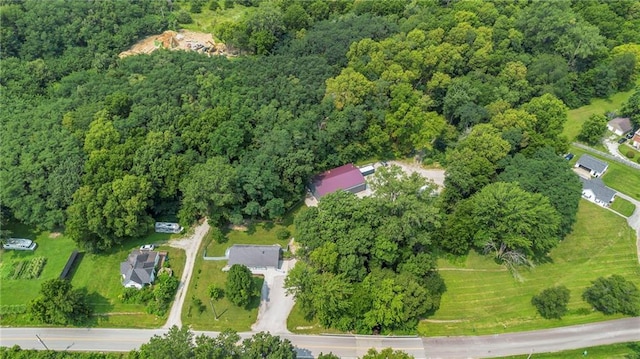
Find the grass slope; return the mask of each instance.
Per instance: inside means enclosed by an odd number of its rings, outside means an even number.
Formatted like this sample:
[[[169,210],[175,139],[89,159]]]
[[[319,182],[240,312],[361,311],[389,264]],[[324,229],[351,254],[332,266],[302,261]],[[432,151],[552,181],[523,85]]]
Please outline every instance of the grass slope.
[[[489,258],[471,252],[465,259],[453,263],[442,258],[438,264],[448,290],[443,296],[440,308],[435,315],[420,323],[418,329],[419,334],[424,336],[477,335],[540,329],[593,322],[618,318],[618,315],[608,316],[592,311],[588,304],[581,299],[582,292],[596,277],[620,274],[640,287],[640,267],[636,256],[635,235],[623,218],[594,204],[581,200],[577,220],[572,233],[550,253],[550,262],[542,264],[531,270],[521,270],[524,282],[518,282],[502,267]],[[565,285],[572,292],[567,314],[562,320],[548,320],[541,318],[530,303],[531,297],[544,289],[556,285]]]
[[[593,114],[604,114],[611,111],[619,110],[624,102],[633,94],[634,90],[630,90],[630,91],[617,93],[613,95],[608,99],[595,99],[588,105],[568,111],[568,119],[565,124],[563,133],[570,141],[574,141],[581,129],[583,123]]]
[[[621,192],[638,200],[640,200],[640,170],[638,170],[620,163],[583,150],[574,146],[570,146],[570,151],[576,155],[570,162],[573,166],[582,154],[587,153],[593,157],[598,158],[608,163],[609,167],[605,173],[601,178],[606,185],[617,191]]]
[[[213,11],[209,10],[208,4],[202,7],[202,12],[197,14],[191,13],[189,14],[194,21],[190,24],[181,24],[180,26],[185,29],[195,31],[213,33],[216,25],[223,22],[236,22],[240,20],[248,14],[255,11],[257,7],[247,7],[237,4],[233,7],[225,10],[223,5],[219,10]],[[189,6],[188,5],[183,8],[189,13]]]

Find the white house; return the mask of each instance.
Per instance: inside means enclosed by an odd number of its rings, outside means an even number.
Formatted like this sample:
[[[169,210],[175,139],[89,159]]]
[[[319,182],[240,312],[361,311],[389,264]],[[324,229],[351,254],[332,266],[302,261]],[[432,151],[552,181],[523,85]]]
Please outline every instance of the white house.
[[[137,250],[131,252],[126,261],[121,263],[120,270],[122,277],[122,282],[123,286],[128,288],[132,287],[140,289],[149,284],[153,283],[156,273],[155,269],[161,256],[159,252],[146,250],[145,251]]]
[[[619,136],[621,136],[628,132],[632,131],[633,127],[630,118],[622,118],[618,117],[608,121],[607,126],[608,130],[614,133]]]
[[[579,177],[583,185],[582,197],[592,202],[604,207],[609,207],[613,201],[615,197],[616,192],[612,189],[603,184],[602,179],[596,178],[590,180]]]
[[[583,154],[578,160],[575,165],[576,168],[584,169],[584,170],[588,171],[591,176],[595,177],[599,177],[604,174],[604,173],[608,168],[608,163],[595,158],[587,154]]]

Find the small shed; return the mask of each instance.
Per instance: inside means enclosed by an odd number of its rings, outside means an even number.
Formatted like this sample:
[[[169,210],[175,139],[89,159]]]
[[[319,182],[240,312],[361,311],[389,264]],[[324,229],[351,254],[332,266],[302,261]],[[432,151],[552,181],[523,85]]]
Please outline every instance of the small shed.
[[[624,118],[618,117],[608,121],[607,126],[608,130],[614,133],[619,136],[621,136],[628,132],[632,131],[633,127],[630,118]]]
[[[237,264],[244,265],[251,270],[273,268],[278,268],[282,250],[280,246],[276,244],[277,245],[234,245],[227,249],[226,256],[228,259],[228,267]]]
[[[592,202],[607,208],[613,201],[615,197],[616,193],[614,190],[608,187],[604,184],[600,178],[589,179],[585,179],[580,177],[583,187],[582,193],[582,197]]]
[[[363,176],[367,176],[372,174],[375,173],[375,167],[372,165],[369,165],[358,168]]]
[[[350,163],[327,171],[314,177],[309,188],[315,198],[319,200],[322,197],[328,194],[341,190],[357,193],[366,190],[366,182],[360,169],[353,165],[353,163]]]
[[[580,168],[588,171],[591,176],[596,177],[600,177],[608,168],[608,163],[595,158],[587,154],[583,154],[578,160],[575,165],[576,168]]]

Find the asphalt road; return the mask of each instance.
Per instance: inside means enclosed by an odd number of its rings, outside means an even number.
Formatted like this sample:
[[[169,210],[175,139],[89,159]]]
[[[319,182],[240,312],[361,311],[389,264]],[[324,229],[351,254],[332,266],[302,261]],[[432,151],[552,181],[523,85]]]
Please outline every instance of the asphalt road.
[[[418,358],[479,358],[547,352],[581,348],[598,345],[635,341],[640,341],[640,317],[636,317],[582,325],[536,331],[472,337],[442,337],[426,338],[410,337],[406,338],[378,336],[329,336],[307,335],[280,335],[288,339],[298,348],[299,357],[314,357],[322,352],[326,353],[331,352],[343,358],[354,358],[362,356],[371,346],[380,349],[391,347],[404,351]],[[55,328],[0,328],[0,346],[10,346],[17,344],[26,349],[44,349],[44,345],[53,350],[94,351],[127,351],[137,348],[155,334],[162,334],[166,330],[126,329],[103,329]],[[213,332],[195,332],[211,335],[218,335]],[[44,344],[40,343],[36,335],[40,337]],[[243,333],[244,338],[252,333]]]

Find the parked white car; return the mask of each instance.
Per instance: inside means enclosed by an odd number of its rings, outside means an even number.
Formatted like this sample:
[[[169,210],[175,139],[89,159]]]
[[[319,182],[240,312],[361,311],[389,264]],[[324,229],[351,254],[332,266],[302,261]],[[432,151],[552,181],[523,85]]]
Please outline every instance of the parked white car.
[[[141,245],[140,250],[153,250],[155,249],[155,245],[151,244],[146,244],[142,246]]]

